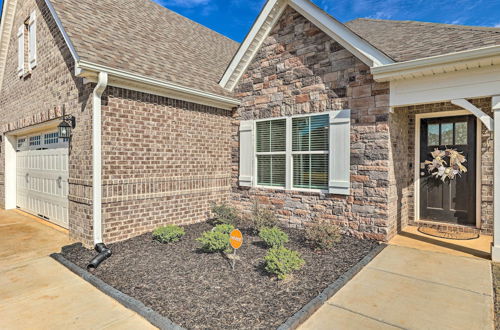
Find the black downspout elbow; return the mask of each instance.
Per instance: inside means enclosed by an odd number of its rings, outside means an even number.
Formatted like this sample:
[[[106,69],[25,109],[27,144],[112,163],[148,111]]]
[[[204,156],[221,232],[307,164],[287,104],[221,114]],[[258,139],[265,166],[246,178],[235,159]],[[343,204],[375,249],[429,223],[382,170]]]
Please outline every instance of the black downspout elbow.
[[[111,257],[112,253],[110,249],[106,247],[104,243],[99,243],[95,245],[95,249],[99,254],[91,260],[89,264],[87,266],[87,270],[90,271],[94,270],[104,261],[110,257]]]

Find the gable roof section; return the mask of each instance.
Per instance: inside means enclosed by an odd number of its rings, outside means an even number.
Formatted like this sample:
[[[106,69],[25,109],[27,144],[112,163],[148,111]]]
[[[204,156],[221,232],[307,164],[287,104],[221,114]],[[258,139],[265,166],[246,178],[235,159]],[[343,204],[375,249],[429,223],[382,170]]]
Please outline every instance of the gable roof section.
[[[72,42],[79,57],[83,61],[181,85],[221,95],[230,96],[232,95],[217,84],[225,69],[238,47],[237,43],[211,30],[149,0],[50,0],[65,30]]]
[[[367,19],[361,18],[346,23],[347,27],[398,62],[407,61],[448,54],[491,46],[500,45],[500,28],[475,27],[411,21],[396,21]]]
[[[220,85],[232,91],[236,85],[257,52],[262,43],[269,34],[286,7],[290,6],[335,40],[369,66],[379,66],[395,62],[382,52],[354,33],[343,24],[332,17],[308,0],[268,0],[241,46],[226,70],[220,82]]]

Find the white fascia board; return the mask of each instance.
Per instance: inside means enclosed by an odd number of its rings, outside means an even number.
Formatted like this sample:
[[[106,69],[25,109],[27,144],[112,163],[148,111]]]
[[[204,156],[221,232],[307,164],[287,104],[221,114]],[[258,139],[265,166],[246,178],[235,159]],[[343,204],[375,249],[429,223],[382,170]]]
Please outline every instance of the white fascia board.
[[[125,71],[111,68],[106,66],[95,64],[81,60],[77,64],[77,71],[79,76],[87,79],[93,82],[97,82],[97,74],[100,72],[106,72],[109,76],[108,86],[112,86],[122,88],[168,97],[181,100],[229,110],[240,105],[240,100],[184,86],[174,83],[135,74]]]
[[[483,122],[483,123],[489,131],[493,131],[494,127],[493,122],[493,118],[492,118],[481,110],[468,101],[464,99],[453,99],[455,100],[451,100],[451,103],[467,110],[470,112]]]
[[[475,61],[487,58],[492,58],[492,64],[494,64],[500,60],[500,46],[490,46],[481,48],[447,54],[428,57],[426,58],[408,61],[390,64],[377,67],[372,67],[371,71],[376,81],[388,81],[399,78],[406,74],[418,75],[424,71],[429,71],[430,69],[439,70],[440,67],[470,61]]]
[[[4,0],[2,13],[0,25],[0,89],[2,88],[3,80],[4,73],[5,69],[10,38],[12,31],[14,18],[17,4],[17,0]]]
[[[246,68],[252,60],[253,56],[244,63],[242,63],[243,59],[247,53],[251,51],[250,49],[252,45],[267,21],[269,16],[275,8],[276,6],[281,5],[284,9],[286,6],[286,0],[268,0],[262,9],[252,27],[227,68],[219,83],[223,87],[232,90],[237,83],[233,83],[230,87],[229,84],[230,81],[236,73],[237,68],[241,65],[245,65]],[[261,34],[259,44],[255,47],[254,52],[256,52],[265,38],[266,38],[268,33],[262,36]],[[245,69],[241,69],[242,73],[246,70]],[[239,78],[233,79],[237,82]],[[281,12],[280,14],[277,16],[281,16]]]
[[[79,58],[74,46],[65,30],[59,17],[50,0],[45,0],[45,2],[59,29],[70,51],[75,62],[78,62]]]
[[[394,63],[392,59],[353,32],[343,24],[332,17],[324,11],[308,0],[289,0],[289,3],[292,8],[301,14],[352,53],[370,67],[377,67]]]
[[[500,109],[500,95],[496,95],[492,97],[492,110],[495,111],[499,111]]]

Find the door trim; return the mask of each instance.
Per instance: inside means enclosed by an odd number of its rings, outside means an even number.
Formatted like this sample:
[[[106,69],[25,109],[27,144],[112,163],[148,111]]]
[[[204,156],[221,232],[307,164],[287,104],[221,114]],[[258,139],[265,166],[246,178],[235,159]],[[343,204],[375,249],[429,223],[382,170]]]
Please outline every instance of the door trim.
[[[414,202],[414,220],[416,223],[421,222],[429,222],[420,220],[420,143],[421,119],[432,118],[472,115],[468,110],[457,110],[455,111],[448,111],[417,114],[415,116],[415,127],[414,146],[415,150],[414,157],[414,194],[413,198]],[[481,146],[481,138],[482,122],[475,116],[476,124],[476,180],[476,228],[480,229],[481,223]]]

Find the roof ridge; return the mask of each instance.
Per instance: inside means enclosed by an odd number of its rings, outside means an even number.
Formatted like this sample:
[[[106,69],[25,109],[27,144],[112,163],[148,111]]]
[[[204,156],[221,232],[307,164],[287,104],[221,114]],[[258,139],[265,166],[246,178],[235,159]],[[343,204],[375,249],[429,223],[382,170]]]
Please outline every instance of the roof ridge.
[[[444,27],[452,29],[466,30],[485,31],[496,32],[500,33],[500,27],[493,27],[479,26],[465,25],[451,24],[445,23],[427,22],[411,20],[394,20],[384,19],[362,18],[356,18],[356,19],[346,22],[346,24],[356,21],[360,20],[369,21],[379,22],[396,23],[409,23],[426,26],[437,26]]]

